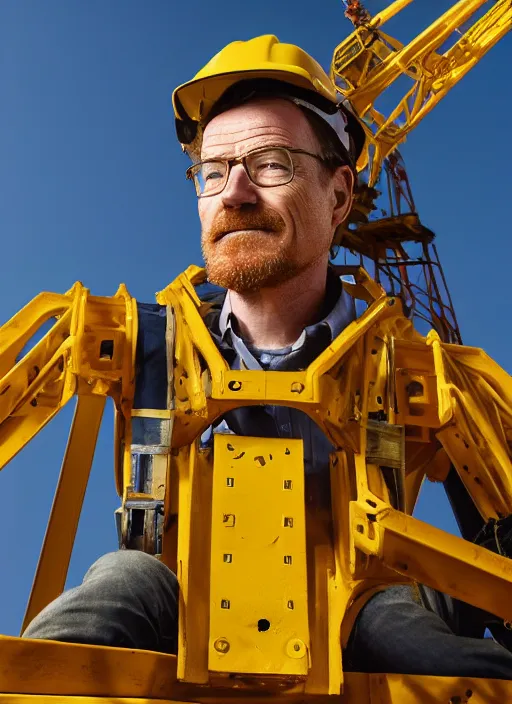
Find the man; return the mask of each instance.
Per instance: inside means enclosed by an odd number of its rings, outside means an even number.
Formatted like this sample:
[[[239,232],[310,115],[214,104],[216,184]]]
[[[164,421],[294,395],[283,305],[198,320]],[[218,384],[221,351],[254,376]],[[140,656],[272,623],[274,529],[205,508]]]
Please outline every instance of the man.
[[[317,63],[298,48],[280,44],[275,37],[260,37],[251,42],[232,44],[215,57],[195,79],[175,91],[178,135],[195,162],[187,172],[196,187],[202,234],[202,247],[209,281],[218,286],[207,319],[212,335],[232,368],[284,370],[304,368],[356,317],[353,304],[328,266],[333,234],[350,213],[357,155],[361,148],[361,133],[347,109],[336,107],[336,91]],[[175,648],[178,586],[174,573],[153,557],[136,551],[122,551],[102,557],[88,572],[82,585],[63,594],[36,617],[23,635],[30,637],[174,652]],[[512,654],[491,640],[473,638],[457,624],[457,610],[449,599],[446,616],[454,630],[427,604],[410,586],[394,586],[372,597],[359,614],[346,653],[346,668],[368,671],[512,679]],[[240,434],[304,438],[306,498],[321,510],[329,506],[328,457],[333,447],[311,420],[295,409],[252,407],[229,412],[218,425]]]

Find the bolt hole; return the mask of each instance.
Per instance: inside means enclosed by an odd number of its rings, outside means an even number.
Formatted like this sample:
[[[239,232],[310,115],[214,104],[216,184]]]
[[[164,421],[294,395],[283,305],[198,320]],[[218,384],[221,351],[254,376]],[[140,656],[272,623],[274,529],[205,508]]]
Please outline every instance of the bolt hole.
[[[258,631],[261,632],[265,632],[269,630],[271,625],[269,621],[266,619],[259,619],[258,622]]]
[[[112,359],[114,351],[114,340],[103,340],[100,344],[100,359]]]
[[[361,533],[362,535],[364,532],[364,526],[362,524],[358,524],[356,527],[357,532]]]
[[[242,386],[242,382],[233,380],[228,383],[228,389],[232,391],[237,391],[241,390]]]
[[[419,381],[413,380],[407,385],[406,390],[407,394],[409,398],[420,397],[424,395],[424,387]]]
[[[377,396],[377,400],[376,398],[378,404],[382,405],[382,398],[381,396]]]
[[[376,502],[375,502],[371,500],[367,499],[367,505],[368,503],[371,507],[376,508],[377,506]]]

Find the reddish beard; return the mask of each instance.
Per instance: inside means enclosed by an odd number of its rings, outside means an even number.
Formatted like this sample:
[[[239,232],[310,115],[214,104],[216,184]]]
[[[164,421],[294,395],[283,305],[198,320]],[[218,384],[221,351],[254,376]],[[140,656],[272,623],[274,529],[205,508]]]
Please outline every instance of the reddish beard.
[[[245,206],[235,210],[223,210],[208,229],[202,229],[202,250],[209,282],[240,293],[246,293],[273,286],[290,279],[297,273],[297,266],[294,261],[292,244],[283,242],[281,234],[285,229],[285,222],[279,214],[270,209],[263,209],[259,206]],[[237,231],[236,235],[226,236]]]

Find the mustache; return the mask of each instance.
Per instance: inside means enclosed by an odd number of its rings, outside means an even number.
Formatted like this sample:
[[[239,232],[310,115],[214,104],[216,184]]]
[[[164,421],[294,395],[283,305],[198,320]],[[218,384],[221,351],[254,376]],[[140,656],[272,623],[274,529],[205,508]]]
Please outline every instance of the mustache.
[[[285,223],[281,215],[270,209],[263,209],[260,208],[252,210],[247,209],[229,210],[223,210],[214,221],[206,234],[209,241],[214,242],[220,239],[231,232],[242,230],[264,230],[278,233],[284,230]]]

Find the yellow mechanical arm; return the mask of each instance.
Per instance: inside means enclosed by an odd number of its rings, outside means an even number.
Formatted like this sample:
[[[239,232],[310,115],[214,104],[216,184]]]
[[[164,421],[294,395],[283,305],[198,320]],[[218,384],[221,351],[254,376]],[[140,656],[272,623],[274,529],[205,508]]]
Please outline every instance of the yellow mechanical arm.
[[[130,417],[133,389],[135,350],[137,335],[136,304],[123,285],[112,298],[90,296],[88,290],[77,282],[67,294],[41,293],[0,329],[0,470],[12,459],[76,393],[78,400],[53,506],[24,623],[24,628],[37,613],[63,590],[85,490],[88,480],[106,397],[111,396],[115,402],[118,418],[117,426],[127,443],[126,458],[120,458],[120,463],[130,464],[130,424],[118,420]],[[122,492],[122,479],[117,488]]]
[[[368,186],[373,187],[378,180],[384,159],[404,141],[409,133],[512,27],[512,7],[509,0],[495,0],[488,12],[465,31],[458,31],[488,0],[461,0],[406,46],[381,31],[381,27],[391,18],[404,9],[413,0],[397,0],[379,14],[358,26],[355,31],[335,49],[330,70],[340,93],[350,101],[359,117],[365,121],[368,145],[358,164],[360,170],[369,167]],[[374,107],[377,99],[399,78],[406,75],[414,84],[390,113],[386,116]],[[442,54],[437,52],[454,34],[460,38]]]

